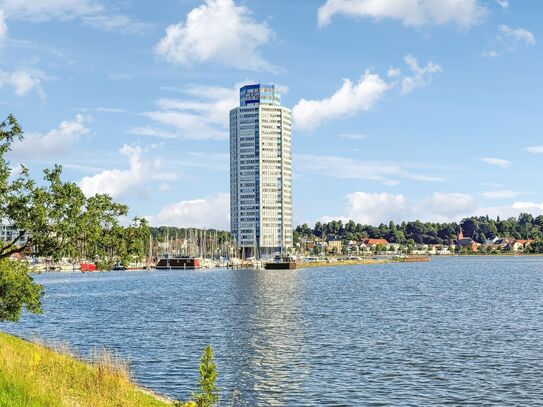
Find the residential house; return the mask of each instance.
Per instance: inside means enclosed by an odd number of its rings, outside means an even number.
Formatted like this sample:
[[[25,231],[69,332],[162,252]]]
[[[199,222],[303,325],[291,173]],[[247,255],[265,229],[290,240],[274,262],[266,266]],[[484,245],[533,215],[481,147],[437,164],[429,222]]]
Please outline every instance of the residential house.
[[[329,240],[327,243],[327,251],[331,253],[335,253],[339,254],[342,253],[343,246],[341,240]]]
[[[527,247],[531,244],[535,242],[534,240],[515,240],[508,245],[508,249],[514,252],[525,251],[523,250]]]

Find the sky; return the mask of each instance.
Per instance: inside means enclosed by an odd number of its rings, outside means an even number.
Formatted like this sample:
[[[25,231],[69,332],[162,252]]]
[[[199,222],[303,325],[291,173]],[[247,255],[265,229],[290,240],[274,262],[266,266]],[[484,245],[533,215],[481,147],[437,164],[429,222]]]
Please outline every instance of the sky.
[[[63,164],[65,179],[78,183],[86,194],[107,193],[130,207],[130,216],[146,216],[153,225],[229,228],[229,152],[228,111],[239,104],[238,87],[248,83],[274,83],[281,89],[283,105],[293,110],[293,224],[340,219],[375,225],[389,220],[458,221],[467,215],[516,216],[522,212],[543,215],[543,105],[542,2],[513,0],[165,0],[0,0],[0,116],[13,112],[25,131],[25,139],[9,152],[10,165],[27,164],[35,178],[55,163]]]

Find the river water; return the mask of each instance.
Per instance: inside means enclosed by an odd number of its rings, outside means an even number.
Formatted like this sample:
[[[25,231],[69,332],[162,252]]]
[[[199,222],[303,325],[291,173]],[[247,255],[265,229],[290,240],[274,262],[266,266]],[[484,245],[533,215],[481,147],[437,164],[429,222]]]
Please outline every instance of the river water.
[[[47,273],[35,277],[45,288],[43,316],[25,315],[19,324],[1,324],[0,329],[25,337],[39,337],[48,342],[65,342],[85,357],[95,347],[105,347],[130,360],[135,381],[167,396],[186,399],[197,388],[199,355],[207,343],[213,345],[225,406],[235,388],[241,399],[237,406],[283,406],[436,405],[526,405],[543,404],[543,259],[528,257],[507,258],[467,257],[461,258],[437,258],[428,263],[393,264],[277,271],[224,270],[87,273]]]

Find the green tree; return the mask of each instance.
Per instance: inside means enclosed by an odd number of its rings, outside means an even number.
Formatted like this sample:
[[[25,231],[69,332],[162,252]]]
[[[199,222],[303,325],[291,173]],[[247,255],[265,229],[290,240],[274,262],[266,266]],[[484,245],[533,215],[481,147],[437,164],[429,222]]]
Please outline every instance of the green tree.
[[[24,262],[7,259],[0,259],[0,322],[5,321],[17,322],[21,315],[23,308],[32,313],[41,313],[41,300],[43,293],[43,287],[35,283],[33,279],[29,274],[28,264]]]
[[[114,202],[110,196],[101,193],[88,198],[74,182],[66,182],[61,179],[62,167],[58,165],[43,171],[43,182],[39,185],[31,178],[28,169],[22,166],[18,174],[14,173],[5,157],[13,143],[23,139],[23,131],[13,116],[9,115],[6,120],[0,123],[0,219],[9,221],[19,232],[12,241],[0,242],[0,259],[9,257],[16,253],[31,252],[36,256],[57,259],[62,257],[100,259],[141,257],[148,234],[148,228],[145,222],[139,219],[130,227],[125,230],[118,223],[118,218],[128,213],[128,207]]]
[[[204,350],[201,358],[201,362],[199,367],[201,392],[193,396],[194,397],[198,407],[210,407],[218,403],[220,395],[220,389],[215,385],[217,375],[215,362],[213,360],[213,351],[209,344]]]

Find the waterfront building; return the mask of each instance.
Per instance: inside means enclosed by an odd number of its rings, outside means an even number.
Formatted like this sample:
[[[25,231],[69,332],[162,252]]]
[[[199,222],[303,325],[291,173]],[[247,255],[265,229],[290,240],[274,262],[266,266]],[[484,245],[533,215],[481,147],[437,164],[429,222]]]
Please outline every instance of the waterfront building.
[[[0,224],[0,242],[4,242],[4,243],[13,241],[17,238],[21,231],[11,224],[2,222]],[[16,246],[20,246],[26,243],[28,239],[28,237],[25,233],[20,239],[15,242]]]
[[[239,248],[247,257],[272,254],[292,247],[292,198],[291,181],[292,177],[291,130],[291,111],[281,105],[281,97],[274,85],[257,84],[245,86],[240,89],[240,106],[230,110],[230,162],[231,232]]]

